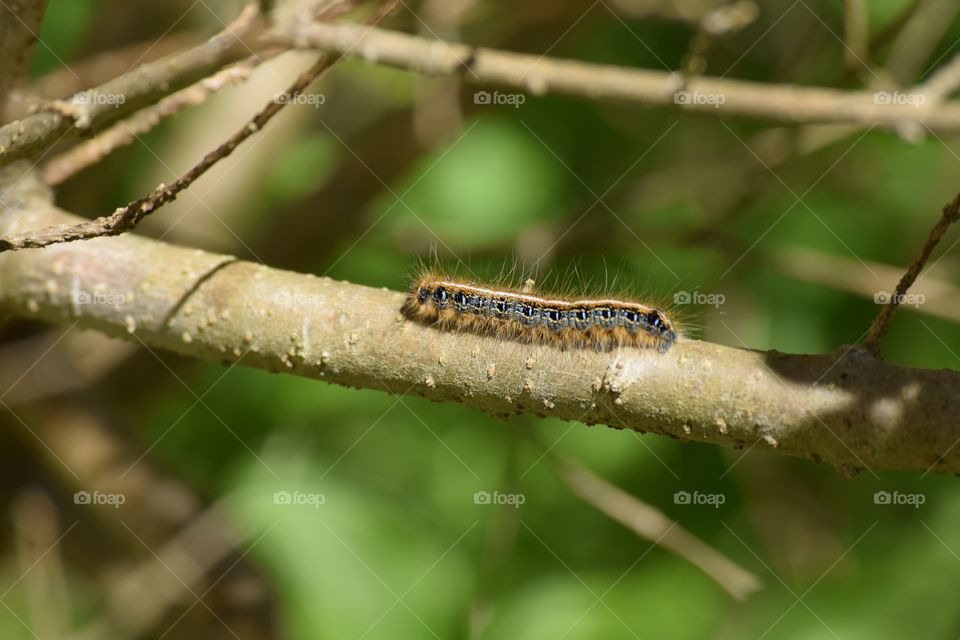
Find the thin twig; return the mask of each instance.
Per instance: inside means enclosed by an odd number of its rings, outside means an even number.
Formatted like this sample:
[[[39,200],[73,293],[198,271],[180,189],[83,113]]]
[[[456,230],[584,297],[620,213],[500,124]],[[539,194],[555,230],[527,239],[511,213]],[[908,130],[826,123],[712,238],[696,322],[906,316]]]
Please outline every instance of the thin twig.
[[[257,23],[259,11],[255,3],[246,7],[235,20],[222,31],[205,42],[186,51],[141,66],[100,86],[76,94],[68,100],[50,102],[36,113],[0,127],[0,166],[40,153],[62,140],[84,134],[92,134],[144,107],[151,106],[163,98],[249,55],[251,51],[242,40]]]
[[[193,46],[205,39],[194,32],[180,31],[165,36],[160,40],[152,39],[93,54],[67,66],[60,66],[37,78],[21,81],[7,98],[7,117],[18,119],[30,114],[41,102],[67,98],[89,87],[99,85],[123,74],[139,64],[153,62]]]
[[[145,196],[117,210],[112,214],[65,228],[52,227],[5,238],[0,238],[0,252],[30,248],[39,248],[54,244],[122,234],[135,228],[141,220],[174,199],[218,162],[232,153],[241,143],[260,130],[278,113],[286,106],[294,101],[321,74],[343,57],[338,54],[332,55],[322,54],[307,71],[302,74],[283,92],[273,97],[248,123],[215,149],[205,155],[201,161],[169,185],[161,185]],[[374,24],[387,15],[396,5],[399,0],[389,0],[368,18],[368,24]]]
[[[219,161],[228,156],[244,141],[262,128],[289,103],[293,102],[299,94],[336,60],[324,55],[282,93],[276,96],[244,126],[214,150],[206,154],[198,163],[169,185],[162,184],[150,193],[117,210],[113,214],[64,228],[52,227],[10,237],[0,239],[0,252],[30,248],[39,248],[54,244],[122,234],[136,227],[141,220],[175,198]]]
[[[896,82],[902,85],[908,85],[914,83],[927,67],[934,51],[954,22],[960,7],[955,0],[924,0],[910,16],[898,33],[887,56],[886,69]]]
[[[256,66],[273,57],[276,50],[252,56],[164,99],[156,105],[142,110],[129,119],[113,125],[93,138],[83,142],[54,158],[43,167],[41,174],[43,181],[50,185],[58,185],[82,170],[98,162],[117,149],[130,144],[162,122],[188,107],[202,104],[210,95],[231,84],[245,81]]]
[[[736,600],[743,601],[761,587],[761,581],[754,575],[708,545],[657,509],[600,477],[582,466],[555,458],[552,465],[561,479],[575,494],[600,511],[628,528],[639,536],[675,553],[688,561],[714,580]]]
[[[307,49],[318,49],[418,73],[437,76],[456,75],[469,82],[504,86],[538,95],[557,93],[594,100],[609,99],[722,116],[747,116],[792,123],[845,123],[892,128],[903,122],[917,122],[935,130],[960,131],[960,101],[947,102],[927,109],[915,92],[893,99],[870,90],[850,91],[828,88],[752,82],[703,76],[684,78],[678,73],[581,62],[484,48],[424,38],[382,29],[363,30],[350,24],[308,23],[289,20],[278,24],[269,36],[276,42]]]
[[[794,247],[778,247],[773,251],[764,252],[763,257],[765,263],[794,279],[852,293],[877,303],[883,303],[890,292],[878,290],[877,282],[895,282],[903,275],[903,268],[873,261],[865,260],[861,263],[854,258],[806,248]],[[960,287],[948,280],[934,276],[929,269],[922,278],[911,286],[913,307],[919,313],[960,323]],[[869,272],[863,269],[864,264],[869,268]],[[870,272],[874,273],[879,279],[872,277]]]
[[[901,279],[890,299],[875,319],[870,327],[864,342],[864,346],[874,353],[878,352],[880,345],[888,330],[898,306],[909,288],[914,282],[924,266],[930,255],[951,224],[957,221],[960,216],[960,193],[944,207],[941,218],[933,228],[917,256]]]
[[[927,100],[933,100],[937,102],[941,102],[946,99],[960,87],[960,54],[956,54],[949,62],[936,68],[925,81],[921,83],[918,87]]]
[[[844,22],[846,47],[845,52],[845,63],[848,68],[858,70],[864,66],[869,56],[869,35],[868,12],[866,0],[845,0],[844,4],[845,10]]]

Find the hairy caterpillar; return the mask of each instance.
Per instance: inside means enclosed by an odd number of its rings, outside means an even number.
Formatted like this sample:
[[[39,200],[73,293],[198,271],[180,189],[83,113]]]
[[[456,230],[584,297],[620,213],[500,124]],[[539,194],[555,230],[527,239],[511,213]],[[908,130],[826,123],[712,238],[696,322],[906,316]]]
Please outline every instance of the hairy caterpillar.
[[[514,288],[486,285],[426,272],[413,280],[403,307],[403,313],[410,319],[448,329],[462,330],[526,342],[548,344],[562,348],[591,348],[604,352],[621,346],[657,349],[662,353],[667,351],[677,339],[678,333],[673,321],[660,309],[636,301],[611,298],[582,299],[560,296],[543,296]]]

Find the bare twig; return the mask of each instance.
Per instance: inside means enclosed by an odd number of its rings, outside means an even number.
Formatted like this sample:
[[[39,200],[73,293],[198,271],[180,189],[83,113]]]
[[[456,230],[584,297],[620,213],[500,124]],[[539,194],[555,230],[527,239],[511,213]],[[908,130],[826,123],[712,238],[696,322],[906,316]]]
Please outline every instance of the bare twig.
[[[918,88],[927,99],[941,102],[947,98],[960,87],[960,54],[956,54],[950,61],[936,69]]]
[[[960,102],[947,102],[930,109],[918,104],[919,100],[880,100],[873,91],[849,91],[703,77],[684,79],[680,74],[554,59],[541,56],[514,53],[428,39],[380,29],[363,30],[357,26],[287,21],[278,23],[271,36],[275,41],[303,48],[314,48],[428,75],[460,75],[465,81],[508,86],[535,94],[558,93],[593,99],[606,98],[724,116],[749,116],[792,123],[829,122],[893,128],[903,122],[916,122],[937,130],[960,131]]]
[[[884,47],[897,37],[905,26],[913,19],[913,17],[924,4],[924,0],[909,0],[909,4],[901,10],[897,16],[891,20],[876,33],[872,36],[869,49],[875,51]]]
[[[248,123],[215,149],[204,156],[199,163],[190,169],[170,185],[161,185],[145,196],[117,210],[111,215],[80,223],[67,228],[50,228],[0,239],[0,252],[30,248],[38,248],[54,244],[122,234],[136,227],[141,220],[174,199],[218,162],[232,153],[241,143],[260,130],[278,113],[286,106],[291,103],[322,73],[343,57],[338,54],[330,56],[323,54],[307,71],[302,74],[283,92],[273,97]],[[373,25],[391,12],[398,0],[390,0],[384,4],[367,19]]]
[[[34,44],[38,40],[48,0],[8,0],[0,5],[0,121],[2,121],[7,97],[12,89],[27,72]]]
[[[75,93],[88,87],[98,85],[125,73],[138,64],[155,61],[195,45],[204,38],[195,33],[185,32],[175,32],[164,37],[159,41],[153,39],[94,54],[87,58],[56,68],[41,76],[19,84],[8,97],[6,106],[8,115],[11,119],[24,117],[42,101],[68,98]]]
[[[873,322],[864,341],[864,346],[875,353],[879,350],[880,344],[888,330],[898,306],[909,288],[913,283],[923,268],[930,255],[951,224],[957,221],[960,216],[960,193],[944,207],[941,218],[933,228],[917,256],[902,277],[890,299]]]
[[[954,0],[922,0],[917,5],[916,10],[912,11],[894,41],[887,59],[887,70],[900,85],[912,85],[927,66],[932,54],[945,34],[953,23],[960,7]]]
[[[916,369],[889,364],[857,349],[822,355],[792,355],[742,350],[694,340],[681,340],[666,354],[633,350],[610,354],[523,345],[465,333],[442,331],[406,321],[399,311],[405,295],[271,268],[222,256],[128,235],[0,255],[0,307],[13,315],[72,324],[208,361],[240,360],[247,365],[363,388],[404,390],[436,400],[458,402],[499,416],[524,413],[659,433],[682,439],[739,447],[745,446],[822,461],[849,470],[859,468],[931,469],[960,473],[960,371]],[[77,221],[42,199],[40,183],[27,177],[12,191],[0,192],[7,205],[0,214],[0,232],[7,234]]]
[[[612,519],[622,524],[641,537],[675,553],[697,567],[716,582],[735,599],[741,601],[746,599],[761,587],[761,582],[757,577],[705,543],[654,507],[640,500],[581,466],[557,460],[554,465],[563,482],[577,495]]]
[[[162,122],[188,107],[201,104],[212,94],[228,85],[246,80],[254,68],[273,56],[274,52],[265,52],[256,56],[252,56],[162,100],[157,105],[143,109],[129,119],[113,125],[93,138],[79,144],[48,162],[42,169],[42,178],[47,184],[57,185],[84,169],[98,162],[116,149],[130,144]]]
[[[844,18],[846,48],[845,53],[845,63],[848,69],[858,70],[865,64],[869,56],[869,37],[868,8],[865,0],[845,0],[844,4],[845,12],[845,20]]]
[[[654,17],[659,19],[679,21],[711,35],[730,35],[739,31],[754,21],[758,13],[757,6],[753,0],[737,0],[729,2],[725,0],[675,0],[668,2],[660,0],[614,0],[610,3],[618,13],[635,18],[649,18]]]
[[[67,101],[48,102],[47,108],[22,119],[0,127],[0,166],[40,153],[63,139],[83,133],[94,133],[144,107],[154,104],[162,98],[191,84],[250,54],[242,38],[254,25],[259,14],[256,4],[251,4],[223,31],[202,44],[186,51],[140,67],[98,87],[77,94]]]
[[[854,258],[801,247],[780,247],[764,255],[769,264],[791,278],[852,293],[881,304],[891,292],[878,290],[877,282],[896,282],[903,274],[903,268],[873,261],[859,262]],[[960,287],[948,280],[935,277],[929,270],[921,280],[914,283],[910,290],[915,294],[915,310],[920,313],[960,323]],[[863,264],[868,267],[869,272],[864,271]],[[876,274],[876,279],[870,273]]]
[[[117,210],[111,215],[73,225],[67,228],[50,228],[0,239],[0,252],[19,249],[44,247],[53,244],[122,234],[136,227],[141,220],[172,200],[219,161],[228,156],[244,141],[265,126],[269,120],[291,102],[326,69],[333,63],[334,59],[323,56],[308,69],[287,90],[275,97],[243,127],[215,149],[204,156],[199,163],[190,169],[170,185],[161,185],[149,194]]]

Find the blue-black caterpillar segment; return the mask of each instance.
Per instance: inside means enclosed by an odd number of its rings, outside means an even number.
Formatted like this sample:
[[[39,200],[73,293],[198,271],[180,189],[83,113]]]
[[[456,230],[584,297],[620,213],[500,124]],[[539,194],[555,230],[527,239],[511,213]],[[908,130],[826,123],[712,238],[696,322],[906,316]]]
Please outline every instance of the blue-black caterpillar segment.
[[[467,330],[508,339],[546,343],[563,348],[591,347],[601,351],[623,346],[658,349],[661,353],[667,351],[677,339],[678,333],[672,320],[661,309],[635,301],[611,298],[593,299],[578,299],[541,296],[523,291],[499,288],[427,274],[418,278],[412,283],[403,311],[412,319],[450,329]]]

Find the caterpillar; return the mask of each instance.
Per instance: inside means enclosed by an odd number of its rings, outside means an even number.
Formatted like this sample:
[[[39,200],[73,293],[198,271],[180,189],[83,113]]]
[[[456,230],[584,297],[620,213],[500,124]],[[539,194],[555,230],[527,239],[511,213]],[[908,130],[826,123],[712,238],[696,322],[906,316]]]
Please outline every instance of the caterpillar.
[[[678,332],[673,321],[661,309],[635,301],[616,298],[595,298],[579,299],[562,296],[544,296],[514,288],[486,285],[426,272],[415,278],[409,288],[402,310],[407,318],[444,329],[460,330],[524,342],[553,345],[562,349],[577,348],[592,348],[598,351],[607,351],[620,347],[654,348],[663,354],[676,342]]]

